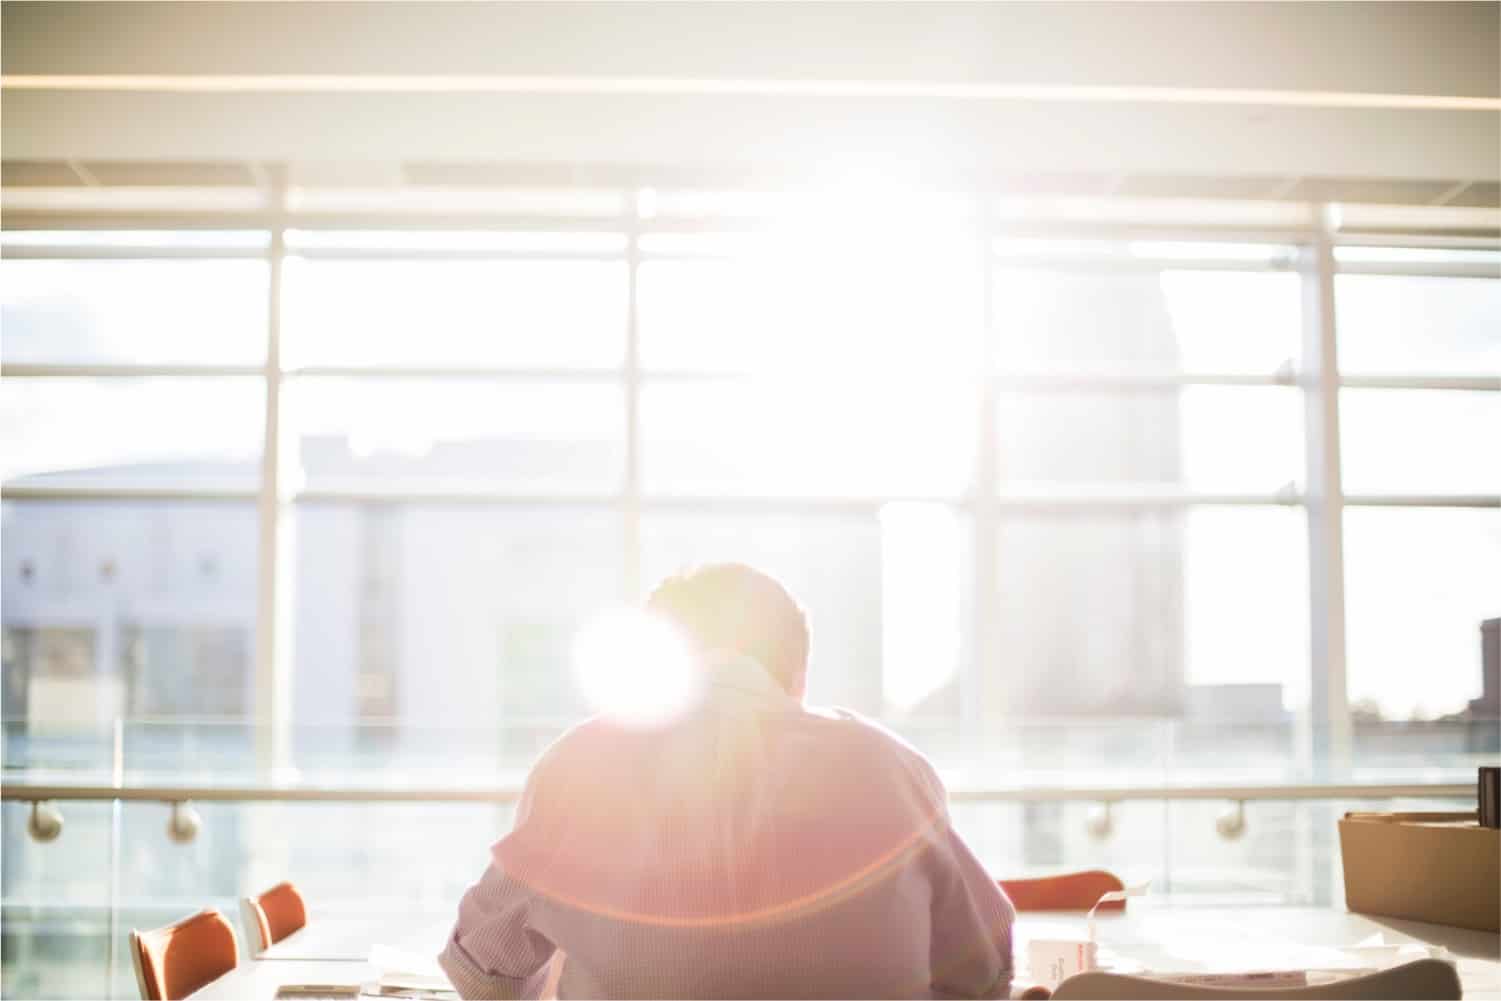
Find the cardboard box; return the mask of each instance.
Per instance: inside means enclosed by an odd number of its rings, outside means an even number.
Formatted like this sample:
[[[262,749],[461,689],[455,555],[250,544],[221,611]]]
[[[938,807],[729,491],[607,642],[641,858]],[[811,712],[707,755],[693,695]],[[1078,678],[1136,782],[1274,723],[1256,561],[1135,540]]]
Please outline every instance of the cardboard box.
[[[1475,813],[1348,813],[1338,822],[1348,907],[1349,911],[1501,932],[1501,830],[1479,827]]]

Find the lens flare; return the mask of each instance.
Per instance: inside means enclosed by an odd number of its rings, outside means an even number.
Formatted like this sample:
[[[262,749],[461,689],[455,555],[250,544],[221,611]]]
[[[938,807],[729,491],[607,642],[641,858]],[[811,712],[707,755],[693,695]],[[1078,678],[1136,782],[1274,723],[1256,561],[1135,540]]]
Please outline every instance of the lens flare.
[[[644,727],[665,725],[693,708],[702,694],[702,678],[689,646],[678,631],[662,619],[637,609],[612,609],[586,625],[576,637],[573,649],[574,683],[593,710],[629,725]]]

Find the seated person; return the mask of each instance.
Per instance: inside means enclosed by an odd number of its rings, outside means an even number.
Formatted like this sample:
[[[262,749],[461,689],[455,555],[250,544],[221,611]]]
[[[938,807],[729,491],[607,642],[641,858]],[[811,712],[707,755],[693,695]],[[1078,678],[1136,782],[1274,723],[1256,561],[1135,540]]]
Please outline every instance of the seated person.
[[[463,997],[536,997],[556,950],[565,952],[558,997],[638,998],[1007,997],[1010,986],[1012,905],[951,826],[943,785],[923,755],[877,725],[845,711],[818,711],[803,706],[809,636],[803,612],[777,581],[747,566],[722,563],[665,580],[648,599],[648,612],[675,625],[689,642],[704,683],[698,703],[673,720],[644,728],[601,716],[577,726],[546,751],[529,776],[511,832],[492,847],[490,866],[465,896],[440,962]]]

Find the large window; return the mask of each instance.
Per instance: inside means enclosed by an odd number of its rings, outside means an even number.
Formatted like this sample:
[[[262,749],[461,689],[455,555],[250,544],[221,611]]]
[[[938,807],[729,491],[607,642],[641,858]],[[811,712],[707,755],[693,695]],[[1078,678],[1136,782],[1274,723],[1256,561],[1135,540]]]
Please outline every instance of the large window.
[[[1344,488],[1352,501],[1373,500],[1347,509],[1344,520],[1349,694],[1358,719],[1402,724],[1412,720],[1448,720],[1451,746],[1496,750],[1497,680],[1482,687],[1480,621],[1501,618],[1501,585],[1495,572],[1501,552],[1501,513],[1494,510],[1501,491],[1501,469],[1493,444],[1501,428],[1501,252],[1353,247],[1335,251],[1345,267],[1400,271],[1405,265],[1426,274],[1340,273],[1335,282],[1339,360],[1346,387],[1339,394]],[[1418,751],[1409,726],[1398,741],[1388,737],[1382,750],[1403,746]],[[1469,267],[1476,277],[1454,277],[1441,274],[1445,266]]]
[[[812,693],[944,738],[956,761],[978,752],[1008,714],[1242,714],[1289,724],[1306,707],[1310,673],[1309,550],[1342,529],[1348,566],[1349,693],[1364,712],[1404,718],[1461,713],[1481,691],[1472,634],[1493,609],[1482,599],[1426,602],[1394,593],[1425,573],[1478,596],[1482,582],[1439,572],[1493,542],[1498,469],[1485,444],[1501,420],[1494,252],[1335,247],[1335,332],[1309,328],[1310,237],[1256,242],[1009,235],[953,199],[913,199],[877,214],[845,200],[749,199],[719,233],[704,219],[716,199],[662,195],[655,217],[556,229],[368,229],[60,230],[8,232],[4,265],[7,714],[34,721],[68,684],[97,687],[93,716],[178,714],[262,718],[274,659],[256,651],[256,622],[269,616],[293,651],[287,721],[425,720],[453,711],[478,728],[556,726],[583,709],[565,667],[571,636],[588,617],[691,562],[740,558],[778,571],[809,607],[815,636]],[[1442,687],[1401,694],[1388,638],[1400,603],[1448,654]],[[1339,440],[1314,417],[1306,351],[1337,332]],[[1337,454],[1351,511],[1337,527],[1304,508],[1311,455]],[[256,540],[268,510],[282,541],[266,550]],[[263,439],[279,430],[277,467],[265,469]],[[259,574],[284,593],[257,599]]]
[[[7,770],[196,780],[514,784],[545,744],[589,710],[570,673],[573,639],[592,619],[688,564],[742,559],[781,576],[806,608],[812,630],[810,698],[877,717],[930,753],[956,787],[1305,780],[1331,722],[1352,722],[1353,772],[1363,778],[1458,777],[1493,746],[1498,712],[1481,689],[1480,621],[1500,616],[1501,278],[1492,254],[1347,245],[1321,258],[1314,230],[1225,239],[1194,226],[1142,240],[1106,226],[1065,239],[1012,230],[968,199],[822,209],[805,199],[744,200],[734,218],[712,216],[716,200],[659,193],[654,214],[559,221],[476,219],[447,230],[297,218],[281,233],[259,216],[230,229],[17,231],[4,234],[0,461],[3,465],[4,708]],[[1166,806],[1123,807],[1109,851],[1083,840],[1088,804],[969,804],[956,809],[990,861],[1016,871],[1103,857],[1152,874]],[[246,848],[279,830],[275,813],[223,809],[186,870],[152,847],[121,858],[125,887],[196,889],[195,872],[227,895],[268,874]],[[1277,811],[1238,848],[1236,888],[1285,898],[1322,849],[1286,846],[1298,811]],[[6,811],[5,901],[37,902],[42,851],[20,844],[25,816]],[[398,831],[328,879],[330,888],[357,886],[405,844]],[[1181,858],[1211,858],[1215,836],[1206,822],[1172,844]],[[377,811],[329,807],[324,823],[365,836]],[[1331,673],[1344,677],[1352,711],[1316,716]],[[413,894],[447,898],[454,874],[413,871]],[[106,844],[111,819],[79,810],[69,832]],[[463,837],[504,824],[504,809],[464,812]],[[1331,595],[1316,570],[1342,555],[1345,593]],[[1179,875],[1183,886],[1218,886],[1208,868]],[[288,847],[280,863],[327,861]],[[1339,371],[1317,370],[1332,347]]]

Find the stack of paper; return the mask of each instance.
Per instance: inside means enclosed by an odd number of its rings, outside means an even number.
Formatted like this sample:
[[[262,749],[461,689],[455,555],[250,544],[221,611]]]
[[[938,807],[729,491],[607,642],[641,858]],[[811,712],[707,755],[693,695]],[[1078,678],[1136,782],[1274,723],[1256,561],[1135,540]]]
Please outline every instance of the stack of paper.
[[[1364,975],[1422,958],[1437,958],[1452,962],[1452,958],[1444,948],[1415,943],[1388,943],[1377,933],[1351,947],[1320,947],[1263,944],[1261,948],[1246,949],[1239,957],[1228,961],[1223,957],[1198,964],[1195,970],[1147,970],[1141,974],[1159,980],[1222,988],[1284,988],[1314,985]]]
[[[414,998],[454,999],[458,996],[434,958],[384,945],[372,945],[368,959],[378,972],[379,980],[362,988],[362,993],[374,995]]]

